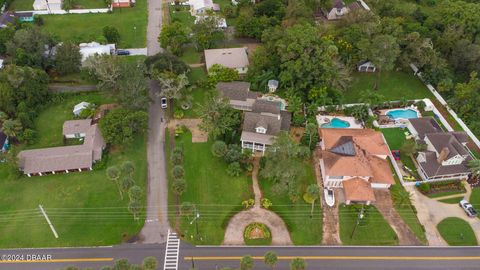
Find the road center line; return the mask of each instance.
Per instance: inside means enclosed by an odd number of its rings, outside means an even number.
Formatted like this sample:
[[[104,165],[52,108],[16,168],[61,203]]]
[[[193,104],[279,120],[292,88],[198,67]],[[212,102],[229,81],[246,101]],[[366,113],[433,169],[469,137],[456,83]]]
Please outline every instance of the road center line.
[[[439,260],[448,261],[476,260],[480,260],[480,256],[445,257],[445,256],[440,257],[426,256],[278,256],[278,260],[291,260],[295,258],[300,257],[306,260],[393,260],[416,261],[414,260],[423,261],[435,261]],[[203,257],[184,257],[184,261],[197,260],[202,260],[206,261],[211,260],[240,260],[243,258],[239,256],[228,256],[222,257],[208,256]],[[262,260],[265,258],[262,256],[253,256],[252,258],[256,260]]]
[[[62,259],[42,260],[6,260],[0,261],[0,264],[6,264],[25,263],[54,263],[75,262],[109,262],[115,260],[112,258],[72,258],[70,259]]]

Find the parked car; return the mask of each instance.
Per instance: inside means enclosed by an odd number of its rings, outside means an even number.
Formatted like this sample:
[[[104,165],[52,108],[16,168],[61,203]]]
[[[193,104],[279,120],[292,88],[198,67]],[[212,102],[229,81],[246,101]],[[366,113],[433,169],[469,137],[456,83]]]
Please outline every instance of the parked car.
[[[330,188],[324,188],[324,192],[325,202],[326,202],[328,206],[333,207],[335,202],[334,193],[332,189]]]
[[[161,100],[161,107],[162,109],[166,109],[167,107],[167,99],[166,97],[162,97]]]
[[[469,217],[476,217],[478,215],[476,210],[473,208],[472,204],[471,204],[466,200],[461,200],[459,203],[459,204],[463,209]]]
[[[117,50],[116,53],[118,55],[130,55],[130,52],[127,50]]]

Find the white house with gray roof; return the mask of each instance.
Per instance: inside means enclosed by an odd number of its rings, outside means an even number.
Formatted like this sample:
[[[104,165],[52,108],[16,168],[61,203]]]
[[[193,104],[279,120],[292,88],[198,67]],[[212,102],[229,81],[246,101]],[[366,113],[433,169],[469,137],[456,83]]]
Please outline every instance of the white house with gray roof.
[[[407,127],[417,141],[418,142],[426,145],[426,150],[419,152],[416,159],[418,167],[418,171],[423,180],[428,181],[432,180],[453,179],[464,179],[468,178],[470,171],[468,164],[472,157],[466,145],[468,141],[468,136],[463,132],[444,132],[434,118],[428,117],[410,119]]]
[[[209,71],[212,66],[216,64],[229,68],[237,70],[240,75],[247,73],[248,69],[249,62],[248,55],[248,47],[241,47],[239,48],[231,48],[213,49],[209,49],[204,51],[207,71]]]

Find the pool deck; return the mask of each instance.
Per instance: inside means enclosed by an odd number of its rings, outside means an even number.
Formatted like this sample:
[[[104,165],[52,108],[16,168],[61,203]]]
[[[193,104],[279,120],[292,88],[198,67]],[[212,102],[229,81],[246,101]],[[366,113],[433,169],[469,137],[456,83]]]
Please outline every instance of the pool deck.
[[[324,124],[329,123],[335,118],[348,122],[350,125],[350,126],[346,128],[361,129],[363,129],[364,128],[361,123],[354,118],[355,117],[339,116],[319,115],[316,116],[318,126],[321,127],[323,123]]]
[[[382,116],[386,116],[390,119],[389,123],[384,123],[379,125],[380,128],[404,127],[408,124],[409,120],[404,118],[401,118],[393,119],[387,116],[387,113],[391,111],[398,110],[413,110],[417,112],[417,116],[418,118],[422,117],[422,116],[419,110],[414,106],[409,106],[407,107],[403,107],[388,109],[383,109],[379,110],[379,115]]]

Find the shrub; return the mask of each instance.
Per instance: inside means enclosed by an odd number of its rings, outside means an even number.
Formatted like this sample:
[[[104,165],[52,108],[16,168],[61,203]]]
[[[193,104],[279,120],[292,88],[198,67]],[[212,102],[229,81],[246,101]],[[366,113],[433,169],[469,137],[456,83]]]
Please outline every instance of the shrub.
[[[265,224],[261,223],[251,223],[245,228],[243,236],[244,236],[244,240],[246,244],[254,245],[259,244],[270,244],[271,242],[271,234],[270,230]],[[252,232],[255,230],[260,230],[263,237],[259,238],[252,238]]]
[[[184,116],[184,112],[182,110],[176,109],[175,108],[174,114],[174,118],[177,119],[182,119]]]
[[[261,203],[261,204],[263,208],[268,209],[272,206],[272,202],[268,199],[266,198],[262,198]]]
[[[418,188],[421,192],[425,194],[430,192],[431,190],[430,184],[428,183],[421,183],[418,187]]]
[[[172,164],[175,165],[181,165],[183,162],[183,155],[179,153],[173,153],[171,157]]]
[[[181,165],[177,165],[175,166],[174,166],[172,170],[172,174],[175,179],[179,179],[183,178],[183,177],[185,173],[184,169]]]
[[[216,157],[224,157],[226,154],[228,150],[227,145],[222,141],[215,141],[211,148],[211,150],[212,154]]]
[[[240,175],[242,172],[242,170],[239,162],[234,162],[230,164],[229,164],[227,169],[227,173],[229,176],[236,177],[240,176]]]

